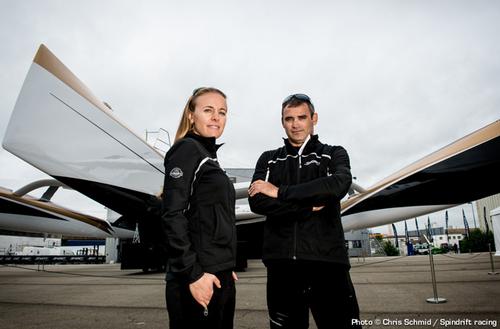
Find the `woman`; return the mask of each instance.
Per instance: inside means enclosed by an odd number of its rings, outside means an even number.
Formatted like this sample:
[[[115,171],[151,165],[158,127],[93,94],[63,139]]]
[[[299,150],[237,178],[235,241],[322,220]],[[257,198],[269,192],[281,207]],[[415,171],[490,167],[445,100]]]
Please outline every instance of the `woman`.
[[[237,278],[233,271],[236,256],[235,199],[234,187],[225,173],[218,164],[216,152],[220,145],[215,144],[215,140],[221,136],[225,126],[227,114],[226,94],[215,88],[197,88],[186,104],[176,136],[174,144],[165,156],[165,179],[163,193],[162,225],[166,240],[168,253],[166,299],[171,329],[216,328],[233,328],[233,321],[235,305],[235,287],[234,282]]]

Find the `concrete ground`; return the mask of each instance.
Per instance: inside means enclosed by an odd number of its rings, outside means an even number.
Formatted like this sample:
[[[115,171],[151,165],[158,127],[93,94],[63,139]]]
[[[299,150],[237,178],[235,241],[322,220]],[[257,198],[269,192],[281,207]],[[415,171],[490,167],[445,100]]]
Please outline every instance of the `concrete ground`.
[[[165,310],[163,273],[146,274],[136,271],[121,271],[118,265],[46,265],[43,271],[37,271],[37,266],[0,266],[0,329],[60,328],[121,328],[167,328],[167,315]],[[438,296],[446,298],[447,302],[443,304],[432,304],[425,302],[433,293],[428,256],[396,257],[382,257],[351,260],[352,265],[351,274],[359,301],[364,328],[399,328],[403,327],[420,328],[495,328],[500,326],[500,275],[488,275],[491,270],[489,254],[434,255],[436,270]],[[265,269],[260,261],[250,261],[248,271],[239,274],[240,279],[237,284],[237,308],[235,318],[235,329],[269,328],[265,298]],[[500,260],[496,257],[496,268],[500,268]],[[311,318],[311,328],[317,328]]]

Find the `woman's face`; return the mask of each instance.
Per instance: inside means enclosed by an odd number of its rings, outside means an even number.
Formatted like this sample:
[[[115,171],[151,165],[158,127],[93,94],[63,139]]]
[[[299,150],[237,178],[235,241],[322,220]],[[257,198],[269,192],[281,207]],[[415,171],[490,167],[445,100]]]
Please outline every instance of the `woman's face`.
[[[194,112],[189,113],[189,117],[190,121],[193,125],[193,129],[195,133],[204,137],[212,137],[219,138],[223,133],[226,121],[227,109],[226,99],[219,94],[214,92],[210,92],[197,97],[195,101],[195,108]]]

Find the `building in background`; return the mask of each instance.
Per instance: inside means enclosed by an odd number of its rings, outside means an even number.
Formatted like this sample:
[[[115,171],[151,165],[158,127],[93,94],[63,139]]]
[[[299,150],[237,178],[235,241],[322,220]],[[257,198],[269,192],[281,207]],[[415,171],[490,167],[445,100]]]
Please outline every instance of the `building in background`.
[[[492,231],[492,220],[490,216],[490,212],[496,208],[500,207],[500,194],[496,194],[482,199],[480,199],[475,202],[476,206],[477,222],[478,220],[479,227],[483,232],[487,231],[485,220],[485,212],[486,214],[486,219],[488,222],[488,229]]]
[[[346,245],[347,243],[349,257],[366,257],[371,256],[370,246],[369,229],[364,229],[362,230],[346,232],[344,234]]]
[[[433,243],[434,247],[441,248],[447,248],[452,249],[455,244],[458,246],[460,241],[465,238],[465,228],[449,228],[447,235],[444,227],[434,227],[430,229],[430,236],[428,236],[429,240]],[[406,237],[404,233],[399,235],[399,231],[397,237],[393,233],[386,235],[381,234],[371,235],[371,239],[372,253],[375,254],[374,249],[381,249],[374,240],[376,240],[376,235],[381,236],[382,241],[389,241],[400,250],[400,255],[408,255],[408,250],[406,244]],[[414,246],[415,254],[421,254],[420,249],[427,250],[427,244],[423,234],[427,235],[427,230],[423,231],[411,230],[413,231],[408,231],[409,242]]]

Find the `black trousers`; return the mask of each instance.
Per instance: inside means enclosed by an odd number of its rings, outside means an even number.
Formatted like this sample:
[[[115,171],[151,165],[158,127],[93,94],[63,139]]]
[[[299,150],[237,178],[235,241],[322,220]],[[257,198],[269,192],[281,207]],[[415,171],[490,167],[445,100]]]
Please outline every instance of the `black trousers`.
[[[203,307],[195,301],[190,292],[188,283],[175,278],[167,279],[166,292],[166,301],[169,318],[170,329],[232,329],[235,309],[235,295],[236,293],[234,280],[232,277],[232,271],[223,271],[215,274],[221,282],[221,288],[214,287],[214,294],[208,306],[208,314],[206,315]]]
[[[357,325],[353,325],[353,320],[359,319],[359,309],[354,288],[351,281],[348,269],[344,266],[322,262],[296,262],[278,262],[266,263],[267,269],[267,300],[270,319],[270,329],[305,329],[309,327],[309,308],[319,329],[346,328],[361,328]]]

